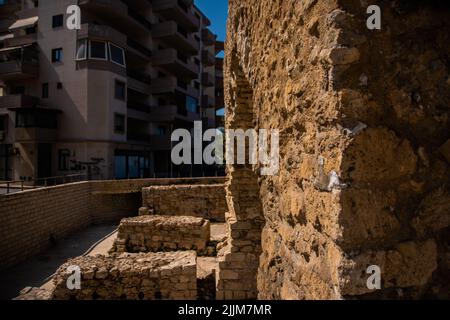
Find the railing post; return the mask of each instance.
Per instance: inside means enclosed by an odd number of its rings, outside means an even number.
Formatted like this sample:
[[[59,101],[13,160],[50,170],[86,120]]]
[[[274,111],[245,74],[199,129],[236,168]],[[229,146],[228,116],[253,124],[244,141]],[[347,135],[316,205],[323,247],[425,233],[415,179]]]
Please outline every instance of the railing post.
[[[25,181],[21,180],[21,191],[24,191],[24,182]]]
[[[7,184],[7,189],[6,194],[9,194],[10,187],[10,183],[9,182],[5,183]]]

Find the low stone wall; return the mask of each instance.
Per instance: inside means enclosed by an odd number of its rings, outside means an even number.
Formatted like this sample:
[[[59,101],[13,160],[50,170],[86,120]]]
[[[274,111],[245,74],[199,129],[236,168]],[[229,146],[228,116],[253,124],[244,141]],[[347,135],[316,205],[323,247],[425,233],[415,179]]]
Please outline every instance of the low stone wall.
[[[228,210],[226,201],[224,184],[202,184],[200,185],[180,185],[154,186],[143,188],[142,196],[143,198],[143,206],[152,209],[155,214],[161,215],[184,216],[194,216],[201,217],[216,222],[225,222],[225,213]]]
[[[142,204],[141,189],[153,185],[199,184],[204,185],[222,183],[225,178],[211,178],[154,179],[121,180],[81,182],[25,191],[7,195],[0,195],[0,270],[13,266],[41,252],[54,242],[94,223],[119,223],[120,219],[137,215],[139,208]]]
[[[182,252],[150,253],[131,254],[125,253],[116,257],[100,256],[90,257],[92,256],[80,257],[70,260],[59,268],[54,279],[55,288],[50,297],[54,300],[67,300],[71,299],[82,300],[90,300],[94,299],[107,300],[125,299],[130,300],[194,300],[197,296],[196,261],[196,253],[192,250]],[[69,290],[66,284],[67,280],[73,273],[68,271],[69,266],[79,266],[81,273],[81,290]]]
[[[167,216],[147,215],[133,218],[126,218],[121,221],[114,247],[112,251],[121,252],[152,252],[172,250],[196,250],[199,254],[204,252],[210,239],[210,222],[204,219],[196,217],[180,216]]]
[[[89,209],[89,182],[80,182],[53,187],[31,190],[18,193],[0,196],[0,270],[9,267],[37,254],[59,239],[69,235],[79,229],[84,228],[91,224],[92,218]]]

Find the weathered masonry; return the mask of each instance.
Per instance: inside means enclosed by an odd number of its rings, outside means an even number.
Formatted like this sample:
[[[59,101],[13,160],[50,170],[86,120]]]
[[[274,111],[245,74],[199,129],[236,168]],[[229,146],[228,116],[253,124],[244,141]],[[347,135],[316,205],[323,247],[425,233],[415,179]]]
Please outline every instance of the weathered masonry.
[[[218,298],[307,299],[376,298],[448,298],[450,290],[449,268],[450,180],[449,170],[450,160],[450,6],[444,1],[425,1],[289,0],[230,0],[225,66],[226,126],[230,128],[280,129],[280,173],[276,176],[258,176],[258,166],[229,166],[227,187],[229,243],[221,252],[217,291]],[[367,7],[371,4],[378,4],[382,11],[382,30],[370,30],[366,27]],[[382,290],[371,290],[366,287],[367,267],[377,265],[381,270]]]

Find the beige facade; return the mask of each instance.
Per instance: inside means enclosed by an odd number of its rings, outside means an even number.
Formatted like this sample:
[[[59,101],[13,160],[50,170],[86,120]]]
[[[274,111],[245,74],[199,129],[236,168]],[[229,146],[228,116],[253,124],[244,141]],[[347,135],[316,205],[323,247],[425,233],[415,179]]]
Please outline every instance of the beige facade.
[[[215,81],[207,81],[215,78],[214,58],[215,54],[215,37],[207,28],[210,22],[191,1],[115,1],[110,4],[96,0],[63,0],[38,2],[30,1],[8,1],[0,7],[1,18],[0,31],[0,85],[3,91],[0,100],[0,180],[24,180],[81,173],[97,179],[130,178],[176,175],[170,161],[170,133],[177,128],[192,128],[195,120],[204,120],[204,127],[215,127],[214,107]],[[77,3],[81,10],[81,30],[70,30],[66,27],[67,7]]]

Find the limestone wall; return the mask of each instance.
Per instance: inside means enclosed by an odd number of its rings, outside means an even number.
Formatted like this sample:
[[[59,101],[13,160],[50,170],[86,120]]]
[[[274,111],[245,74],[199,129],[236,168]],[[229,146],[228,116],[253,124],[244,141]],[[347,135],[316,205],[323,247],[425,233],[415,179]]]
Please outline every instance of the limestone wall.
[[[163,215],[186,216],[191,216],[202,217],[212,221],[223,222],[227,208],[225,193],[224,184],[208,184],[186,185],[151,186],[144,188],[142,192],[143,202],[143,206],[153,209],[154,214]]]
[[[83,182],[42,189],[32,190],[21,193],[0,196],[0,268],[6,268],[22,261],[40,252],[59,239],[87,226],[93,221],[89,211],[89,184]]]
[[[55,287],[51,293],[51,300],[67,300],[71,299],[82,300],[117,300],[121,299],[132,300],[194,300],[197,296],[196,261],[196,254],[192,251],[176,252],[135,254],[125,253],[117,257],[102,256],[98,255],[94,257],[88,256],[71,259],[59,268],[53,280]],[[73,274],[71,266],[79,266],[81,273],[81,290],[69,290],[66,283],[69,276]]]
[[[227,128],[280,129],[280,172],[274,176],[258,176],[259,166],[234,166],[229,168],[227,187],[229,244],[222,253],[218,286],[218,298],[258,297],[265,299],[303,299],[448,297],[449,287],[449,178],[450,32],[450,10],[444,1],[381,1],[247,0],[230,0],[225,63],[227,119]],[[378,3],[382,10],[382,29],[373,31],[366,28],[367,6]],[[376,264],[381,268],[382,290],[368,290],[366,268]],[[331,177],[340,179],[330,185]],[[235,261],[240,267],[232,267]]]
[[[75,183],[53,187],[30,190],[18,193],[6,195],[0,195],[0,269],[4,269],[23,261],[44,250],[53,243],[66,236],[93,223],[119,223],[120,219],[124,217],[137,216],[139,208],[142,204],[141,189],[146,186],[155,185],[198,184],[217,184],[223,182],[223,178],[189,178],[185,179],[148,179],[109,181],[95,181]]]
[[[150,252],[165,251],[188,250],[193,250],[199,253],[204,253],[210,239],[210,222],[202,218],[183,216],[167,216],[147,215],[131,218],[126,218],[121,221],[118,232],[113,251],[118,252]]]

